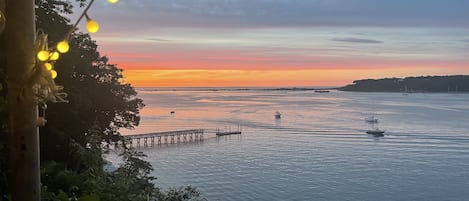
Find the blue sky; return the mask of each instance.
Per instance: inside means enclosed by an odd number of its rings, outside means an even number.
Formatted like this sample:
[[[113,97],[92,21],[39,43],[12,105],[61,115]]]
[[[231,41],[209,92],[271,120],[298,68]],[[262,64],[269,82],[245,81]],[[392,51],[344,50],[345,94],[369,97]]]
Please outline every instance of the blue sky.
[[[96,2],[95,10],[103,10],[102,14],[107,15],[107,13],[121,14],[123,18],[139,19],[139,23],[133,20],[131,24],[140,23],[146,23],[172,27],[176,26],[183,27],[191,26],[204,27],[235,27],[240,28],[245,27],[249,28],[256,27],[335,26],[380,26],[403,27],[407,26],[468,27],[467,19],[469,18],[469,1],[461,0],[344,0],[143,0],[131,1],[121,0],[118,5],[110,5],[103,2]]]

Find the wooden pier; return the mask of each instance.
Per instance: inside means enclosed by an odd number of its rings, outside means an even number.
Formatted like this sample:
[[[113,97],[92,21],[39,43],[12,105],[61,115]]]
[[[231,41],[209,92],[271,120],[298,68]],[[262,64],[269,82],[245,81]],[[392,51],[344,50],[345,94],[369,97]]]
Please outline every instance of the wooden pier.
[[[175,144],[191,142],[199,142],[203,141],[204,135],[204,129],[193,129],[191,130],[184,130],[176,131],[160,132],[140,134],[128,135],[123,136],[125,139],[124,144],[126,147],[128,144],[131,149],[135,144],[136,148],[143,147],[152,147],[156,145],[167,144]]]

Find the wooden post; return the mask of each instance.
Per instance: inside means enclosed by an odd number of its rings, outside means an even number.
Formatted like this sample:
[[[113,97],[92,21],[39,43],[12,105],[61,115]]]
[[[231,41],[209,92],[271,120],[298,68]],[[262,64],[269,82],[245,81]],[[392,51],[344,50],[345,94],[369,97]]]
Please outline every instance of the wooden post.
[[[35,60],[34,44],[35,38],[35,19],[34,0],[11,0],[6,2],[6,17],[7,15],[5,34],[6,39],[7,61],[8,92],[9,126],[10,163],[12,171],[11,178],[11,190],[13,201],[40,201],[40,195],[39,134],[37,124],[38,110],[31,85],[27,83],[27,77],[32,71]]]

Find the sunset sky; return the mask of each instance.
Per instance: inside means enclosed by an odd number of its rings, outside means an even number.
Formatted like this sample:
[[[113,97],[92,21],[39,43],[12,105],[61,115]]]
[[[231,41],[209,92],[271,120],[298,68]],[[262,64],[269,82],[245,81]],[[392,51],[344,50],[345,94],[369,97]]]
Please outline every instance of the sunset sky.
[[[89,16],[100,23],[100,31],[92,36],[98,43],[101,54],[110,57],[110,62],[124,69],[125,81],[137,86],[154,86],[158,87],[179,86],[340,86],[350,83],[355,79],[431,75],[469,74],[469,1],[465,0],[248,0],[120,0],[118,4],[110,4],[103,0],[96,0],[89,12]],[[75,8],[75,12],[81,12],[82,8]]]

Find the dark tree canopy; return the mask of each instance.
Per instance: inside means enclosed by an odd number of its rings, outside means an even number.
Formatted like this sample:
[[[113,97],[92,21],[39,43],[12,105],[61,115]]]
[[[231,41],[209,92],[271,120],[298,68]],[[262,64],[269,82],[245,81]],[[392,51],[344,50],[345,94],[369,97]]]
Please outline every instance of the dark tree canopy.
[[[62,55],[55,65],[58,76],[55,82],[64,86],[64,90],[68,95],[67,99],[70,103],[49,104],[46,114],[47,123],[45,127],[41,129],[41,154],[43,160],[53,160],[65,162],[72,167],[78,168],[73,159],[73,143],[77,143],[82,146],[92,146],[97,147],[102,140],[111,141],[119,139],[119,128],[132,128],[138,125],[139,121],[138,111],[144,106],[141,99],[135,98],[136,92],[130,85],[122,82],[122,70],[109,63],[107,58],[100,55],[97,49],[97,45],[87,33],[73,33],[70,42],[70,51]],[[70,3],[59,1],[50,1],[38,0],[37,5],[37,29],[47,31],[50,44],[52,46],[63,39],[72,27],[68,24],[69,20],[59,14],[64,13],[71,13],[71,7]]]
[[[130,150],[122,154],[123,163],[116,171],[108,172],[104,171],[103,166],[105,162],[101,156],[105,151],[101,145],[103,141],[110,142],[120,139],[119,128],[133,128],[139,124],[139,111],[144,105],[141,99],[136,98],[137,93],[131,85],[123,82],[122,70],[115,65],[108,63],[108,58],[101,56],[97,50],[97,43],[87,34],[75,31],[70,38],[70,52],[62,54],[54,66],[59,75],[55,81],[59,85],[64,86],[64,90],[68,95],[68,103],[49,103],[45,115],[47,122],[45,127],[40,128],[42,201],[69,200],[91,201],[164,200],[198,200],[199,194],[194,188],[188,187],[177,189],[172,189],[166,193],[155,186],[153,182],[154,178],[150,174],[153,169],[149,163],[143,160],[144,154]],[[36,29],[48,35],[49,47],[53,47],[57,42],[63,40],[72,27],[69,20],[61,15],[72,13],[72,4],[65,0],[36,0]],[[0,185],[0,200],[9,200],[8,175],[10,171],[8,164],[8,144],[6,139],[8,130],[8,112],[5,108],[7,91],[6,52],[4,48],[5,37],[0,33]],[[81,5],[85,4],[87,0],[76,0]]]

